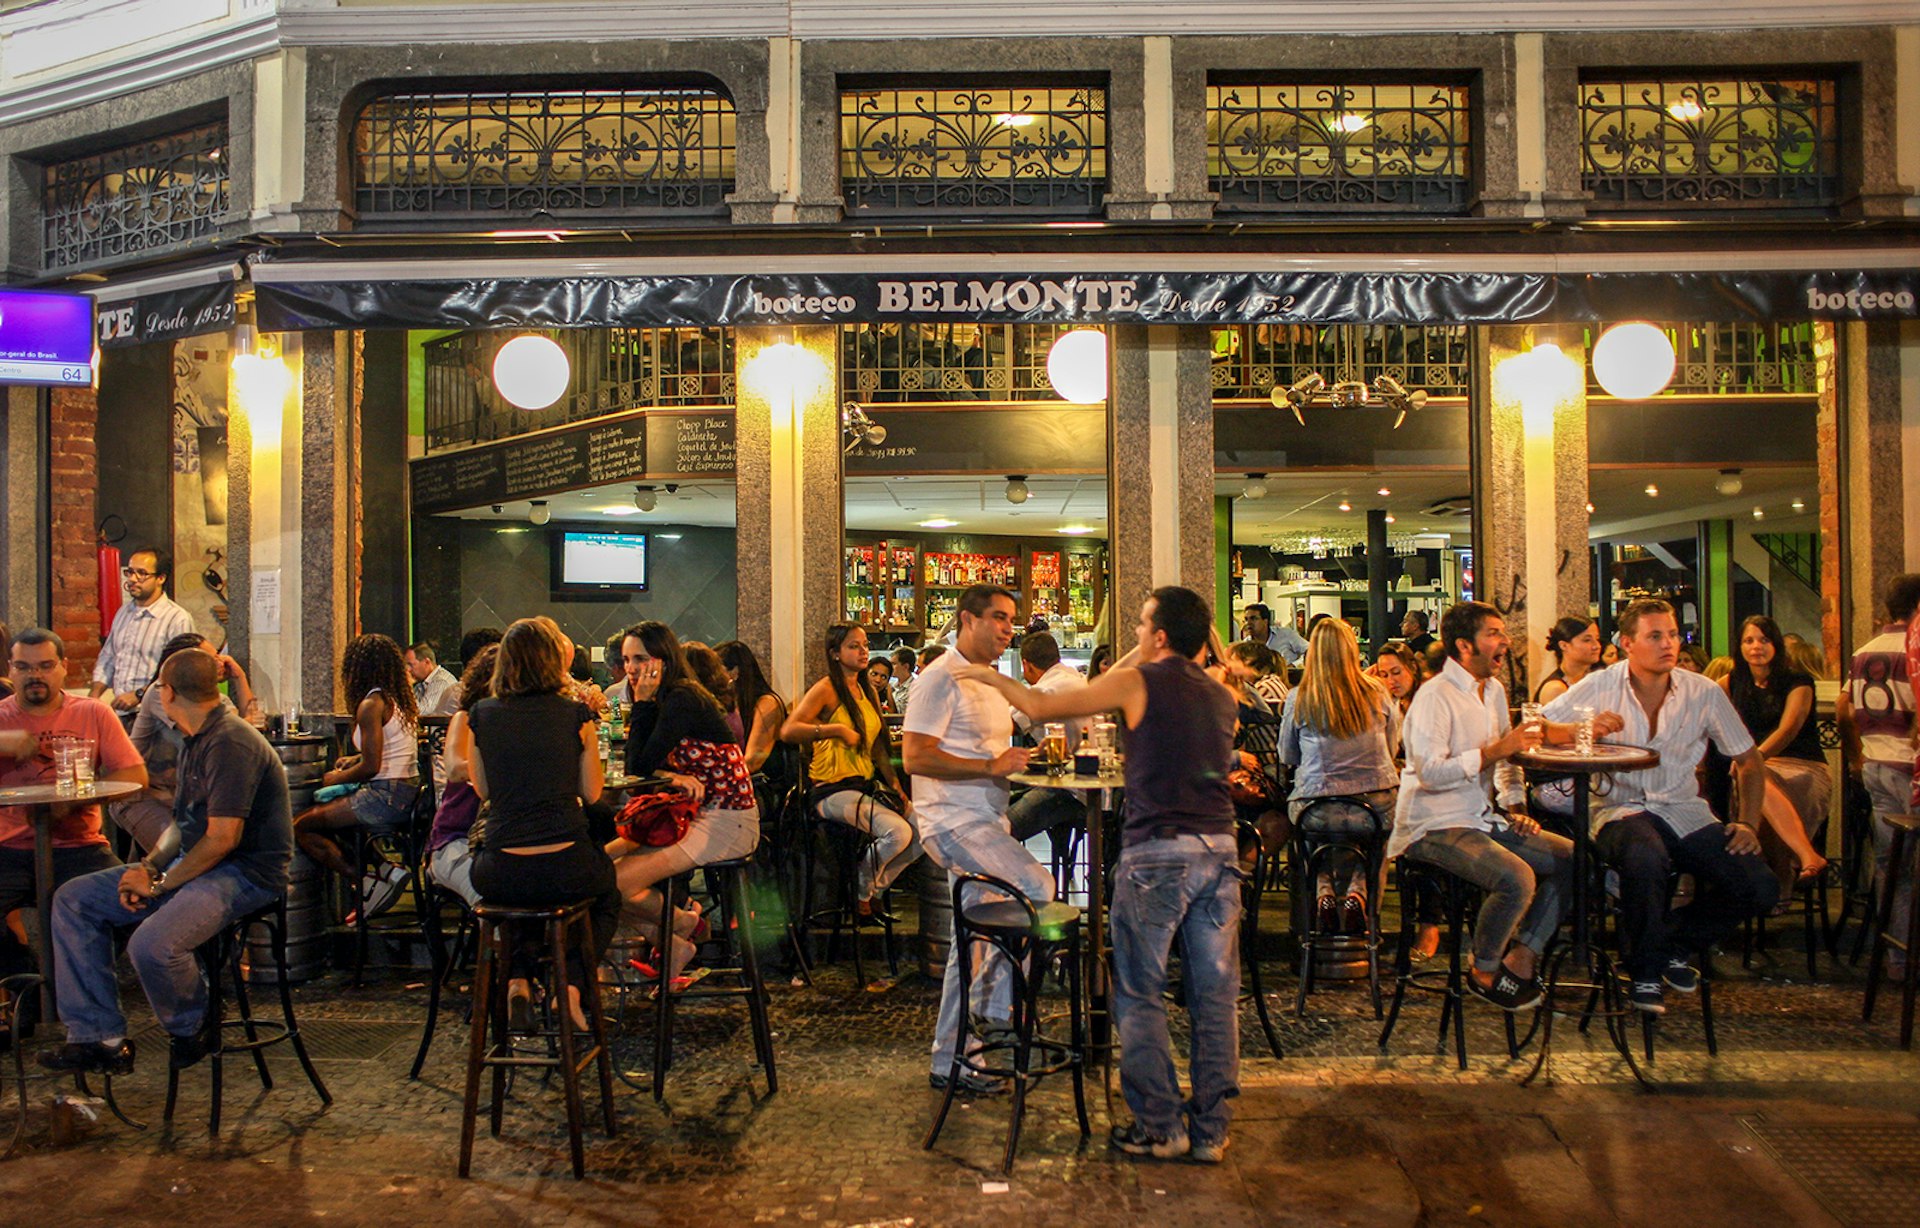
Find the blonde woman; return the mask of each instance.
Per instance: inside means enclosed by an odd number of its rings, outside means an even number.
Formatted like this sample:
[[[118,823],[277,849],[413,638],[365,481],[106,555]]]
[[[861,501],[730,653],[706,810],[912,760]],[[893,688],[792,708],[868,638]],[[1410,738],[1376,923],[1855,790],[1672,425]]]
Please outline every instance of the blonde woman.
[[[1332,618],[1320,621],[1311,631],[1300,684],[1287,696],[1280,729],[1279,748],[1281,760],[1295,767],[1288,816],[1298,827],[1302,813],[1316,799],[1337,796],[1357,797],[1389,823],[1394,810],[1401,717],[1399,704],[1379,680],[1363,672],[1357,638],[1348,623]],[[1325,932],[1364,933],[1367,927],[1367,897],[1380,883],[1367,883],[1364,862],[1349,853],[1327,858],[1315,885],[1318,928]],[[1372,833],[1372,820],[1355,805],[1316,808],[1302,835],[1310,844],[1315,837]]]

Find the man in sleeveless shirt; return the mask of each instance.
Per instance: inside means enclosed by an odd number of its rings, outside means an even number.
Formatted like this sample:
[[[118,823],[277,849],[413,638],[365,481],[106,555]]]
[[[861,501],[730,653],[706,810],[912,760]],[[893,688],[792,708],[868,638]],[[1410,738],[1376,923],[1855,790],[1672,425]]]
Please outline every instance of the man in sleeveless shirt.
[[[1113,1004],[1121,1046],[1121,1086],[1136,1120],[1112,1130],[1111,1145],[1132,1155],[1220,1162],[1228,1143],[1229,1100],[1237,1095],[1240,893],[1233,806],[1228,787],[1237,710],[1233,694],[1202,668],[1211,640],[1211,613],[1204,599],[1185,587],[1157,589],[1142,607],[1135,650],[1087,687],[1051,694],[1031,690],[989,670],[963,670],[962,678],[996,686],[1026,715],[1043,722],[1120,710],[1127,725],[1126,802],[1112,908]],[[1180,1096],[1164,998],[1169,955],[1179,942],[1192,1035],[1189,1097]]]

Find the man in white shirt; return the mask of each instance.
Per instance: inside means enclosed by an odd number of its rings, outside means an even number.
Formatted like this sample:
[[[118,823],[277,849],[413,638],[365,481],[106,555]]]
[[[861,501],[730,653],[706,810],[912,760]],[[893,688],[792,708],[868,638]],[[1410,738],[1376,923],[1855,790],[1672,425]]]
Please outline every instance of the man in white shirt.
[[[1085,805],[1071,789],[1030,789],[1009,809],[1009,821],[1013,837],[1023,843],[1040,834],[1084,819]],[[1055,694],[1086,688],[1087,680],[1077,669],[1062,662],[1057,642],[1049,632],[1033,632],[1020,641],[1023,679],[1036,692]],[[1068,754],[1073,754],[1081,744],[1088,718],[1074,718],[1061,722],[1066,726]],[[1016,708],[1010,713],[1017,729],[1038,741],[1040,734],[1035,731],[1035,722]]]
[[[1264,644],[1282,657],[1291,665],[1299,665],[1307,652],[1307,641],[1289,624],[1274,625],[1270,608],[1262,603],[1250,603],[1243,611],[1243,638]]]
[[[890,686],[895,712],[904,714],[910,701],[911,687],[917,661],[915,650],[903,645],[893,650],[891,657],[893,664]]]
[[[138,704],[141,690],[153,680],[160,664],[162,647],[175,637],[194,630],[192,615],[164,594],[171,571],[171,556],[155,548],[145,548],[131,552],[121,570],[128,601],[118,609],[95,665],[89,698],[105,698],[118,712],[132,711]]]
[[[1760,815],[1765,780],[1763,759],[1725,692],[1702,675],[1676,669],[1681,640],[1672,606],[1647,598],[1630,604],[1617,621],[1626,659],[1606,669],[1593,671],[1544,707],[1545,717],[1555,723],[1576,721],[1582,708],[1594,713],[1596,736],[1620,735],[1621,742],[1655,749],[1662,760],[1654,769],[1614,774],[1612,791],[1591,812],[1595,847],[1621,877],[1621,908],[1632,1006],[1653,1014],[1664,1012],[1663,986],[1691,994],[1699,985],[1690,957],[1727,936],[1748,918],[1766,913],[1778,899],[1778,883],[1762,856],[1755,828],[1741,822],[1720,823],[1700,794],[1695,774],[1709,740],[1735,764],[1743,815]],[[1674,870],[1692,874],[1697,887],[1691,904],[1670,909]]]
[[[458,681],[452,673],[438,665],[434,648],[427,642],[418,642],[407,647],[402,656],[414,690],[418,713],[422,716],[451,716],[457,707]]]
[[[968,664],[993,665],[1013,640],[1016,601],[1007,589],[977,584],[961,594],[954,648],[925,666],[915,682],[903,723],[903,762],[913,781],[914,804],[924,849],[932,862],[949,872],[984,873],[1010,883],[1038,905],[1053,900],[1053,881],[1047,870],[1011,835],[1007,819],[1010,776],[1026,768],[1029,751],[1011,746],[1013,725],[1007,701],[993,687],[956,676]],[[944,1089],[950,1076],[960,1018],[959,943],[950,945],[930,1069],[930,1084]],[[1011,982],[1003,959],[985,947],[975,952],[971,1011],[1005,1027],[1011,1017]],[[962,1090],[983,1094],[1003,1090],[997,1082],[963,1076]]]
[[[1454,605],[1442,616],[1441,635],[1448,655],[1440,676],[1416,692],[1402,729],[1405,761],[1388,855],[1407,855],[1481,888],[1485,898],[1473,931],[1473,964],[1468,983],[1472,993],[1510,1012],[1530,1009],[1544,992],[1537,976],[1538,961],[1558,927],[1571,886],[1572,842],[1544,831],[1522,809],[1525,787],[1511,755],[1539,745],[1543,733],[1537,724],[1512,728],[1504,688],[1496,677],[1512,644],[1497,609],[1487,603],[1471,601]],[[1495,811],[1491,798],[1496,787],[1504,814]]]

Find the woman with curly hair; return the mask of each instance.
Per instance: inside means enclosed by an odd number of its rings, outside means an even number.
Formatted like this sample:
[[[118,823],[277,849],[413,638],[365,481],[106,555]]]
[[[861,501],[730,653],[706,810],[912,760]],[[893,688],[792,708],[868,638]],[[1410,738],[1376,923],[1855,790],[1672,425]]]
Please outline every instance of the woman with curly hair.
[[[303,852],[333,872],[354,880],[360,869],[349,865],[332,833],[361,825],[372,835],[389,835],[406,830],[419,788],[416,700],[400,646],[386,635],[368,634],[354,638],[342,653],[341,676],[348,704],[355,714],[351,738],[355,753],[342,757],[321,779],[322,790],[349,785],[348,792],[306,810],[294,819],[295,836]],[[361,887],[362,904],[370,918],[392,906],[407,882],[404,868],[381,859]]]

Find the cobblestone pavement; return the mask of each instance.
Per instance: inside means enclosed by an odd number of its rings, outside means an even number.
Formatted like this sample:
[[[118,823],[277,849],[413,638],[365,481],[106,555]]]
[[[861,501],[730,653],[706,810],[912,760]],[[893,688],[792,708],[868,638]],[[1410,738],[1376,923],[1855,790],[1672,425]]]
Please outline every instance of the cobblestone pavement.
[[[1294,977],[1277,957],[1264,965],[1286,1059],[1271,1057],[1250,1008],[1243,1012],[1243,1085],[1228,1162],[1217,1167],[1124,1160],[1103,1146],[1109,1112],[1099,1079],[1089,1086],[1096,1138],[1081,1142],[1064,1080],[1035,1095],[1013,1177],[997,1172],[1008,1109],[1004,1098],[961,1106],[933,1151],[920,1146],[935,1100],[924,1079],[936,986],[913,973],[877,992],[856,986],[844,965],[822,970],[811,990],[781,986],[773,996],[780,1092],[768,1098],[737,1009],[689,1009],[664,1109],[645,1091],[617,1083],[619,1137],[589,1136],[586,1182],[570,1179],[560,1093],[523,1078],[512,1091],[501,1139],[479,1132],[472,1181],[455,1178],[465,1026],[454,998],[421,1081],[405,1078],[424,1014],[425,988],[390,971],[358,991],[334,977],[298,990],[298,1008],[336,1102],[323,1112],[288,1053],[273,1051],[274,1091],[262,1093],[248,1064],[230,1062],[222,1136],[206,1134],[207,1071],[186,1074],[175,1128],[159,1127],[165,1048],[148,1019],[138,1071],[118,1088],[129,1114],[156,1123],[142,1133],[107,1118],[64,1148],[50,1143],[45,1103],[59,1088],[37,1082],[25,1151],[0,1165],[0,1222],[191,1224],[709,1225],[1236,1224],[1910,1224],[1920,1189],[1920,1059],[1897,1050],[1897,998],[1869,1026],[1859,1023],[1860,972],[1824,958],[1815,984],[1788,945],[1764,978],[1723,957],[1715,997],[1721,1054],[1706,1055],[1695,1002],[1680,999],[1661,1025],[1652,1093],[1638,1089],[1596,1027],[1585,1037],[1563,1019],[1547,1084],[1517,1085],[1532,1061],[1510,1062],[1493,1012],[1468,1004],[1469,1069],[1436,1048],[1437,1000],[1410,998],[1388,1056],[1375,1048],[1379,1029],[1362,988],[1345,983],[1314,994],[1304,1019],[1291,1013]],[[644,1068],[642,1003],[618,1045],[623,1070]]]

